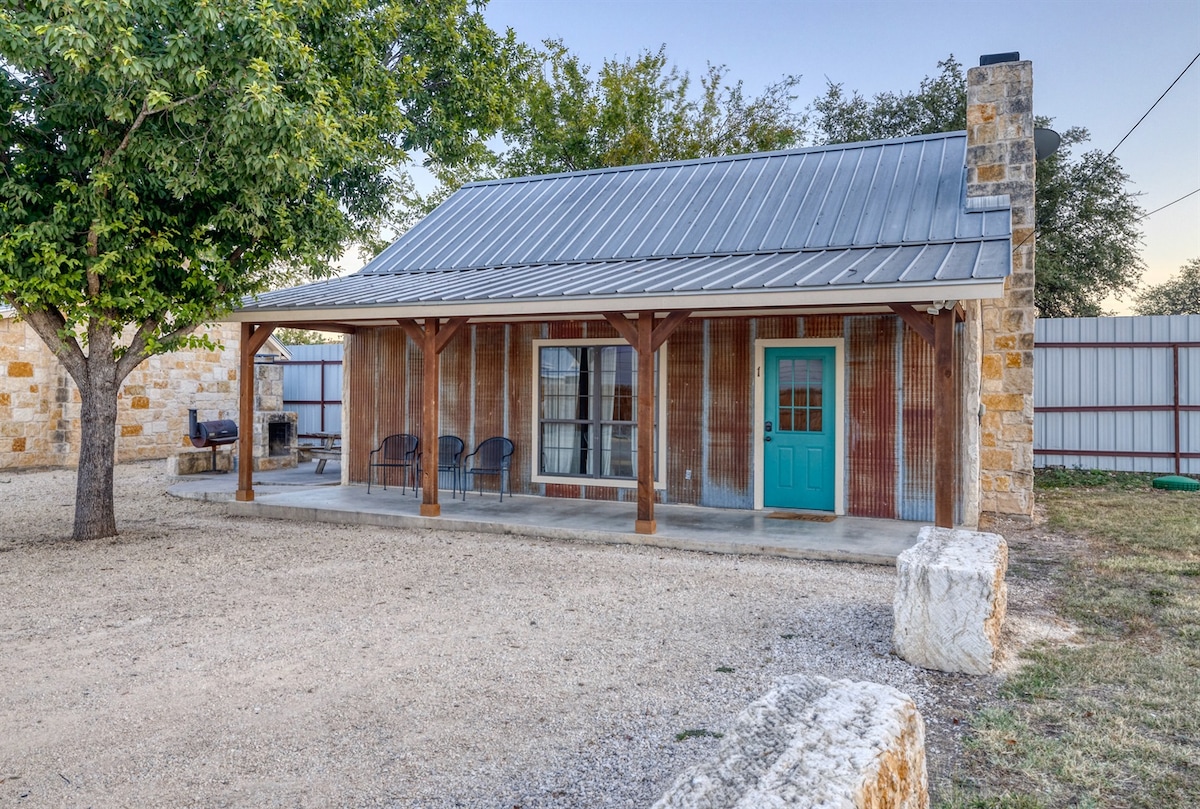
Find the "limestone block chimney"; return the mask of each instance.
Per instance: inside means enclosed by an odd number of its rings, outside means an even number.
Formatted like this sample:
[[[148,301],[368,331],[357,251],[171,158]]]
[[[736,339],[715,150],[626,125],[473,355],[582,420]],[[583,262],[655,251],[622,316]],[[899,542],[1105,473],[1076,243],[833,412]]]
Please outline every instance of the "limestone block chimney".
[[[980,525],[986,526],[997,517],[1032,518],[1033,508],[1033,358],[1035,318],[1034,295],[1035,158],[1032,98],[1032,64],[1013,53],[981,57],[980,65],[967,72],[967,197],[1008,195],[1012,207],[1012,275],[1006,280],[1004,299],[984,301],[980,307],[980,451],[978,460]]]

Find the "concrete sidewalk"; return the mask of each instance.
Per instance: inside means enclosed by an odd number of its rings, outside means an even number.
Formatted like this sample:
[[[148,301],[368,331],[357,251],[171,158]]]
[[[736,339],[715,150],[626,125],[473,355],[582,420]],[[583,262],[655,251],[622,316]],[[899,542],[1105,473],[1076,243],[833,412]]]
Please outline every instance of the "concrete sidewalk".
[[[649,535],[633,533],[636,505],[628,503],[515,495],[500,501],[495,492],[452,499],[446,489],[439,494],[443,516],[428,519],[419,515],[420,498],[410,490],[373,488],[369,496],[364,485],[340,486],[340,464],[331,461],[322,475],[314,475],[315,463],[302,464],[294,469],[254,474],[255,501],[235,502],[236,474],[179,477],[167,490],[174,496],[223,502],[229,514],[287,520],[507,534],[563,540],[627,544],[716,553],[746,554],[893,565],[898,554],[916,542],[918,530],[925,523],[841,516],[829,522],[769,517],[780,512],[706,508],[682,505],[656,505],[657,534]]]

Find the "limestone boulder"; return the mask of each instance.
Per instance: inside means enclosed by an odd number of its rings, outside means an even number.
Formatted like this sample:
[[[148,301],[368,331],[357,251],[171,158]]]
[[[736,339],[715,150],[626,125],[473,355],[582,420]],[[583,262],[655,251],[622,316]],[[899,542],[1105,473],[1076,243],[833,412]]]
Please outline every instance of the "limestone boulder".
[[[879,684],[797,675],[780,679],[772,690],[741,713],[711,759],[684,771],[653,809],[774,809],[778,807],[842,807],[858,809],[924,809],[928,804],[923,721],[912,699],[893,688]]]
[[[1007,602],[1006,576],[1008,556],[1007,545],[1003,537],[997,534],[955,529],[923,527],[916,545],[900,554],[897,560],[898,578],[894,602],[894,649],[900,657],[915,665],[940,671],[981,675],[991,672],[997,656]]]

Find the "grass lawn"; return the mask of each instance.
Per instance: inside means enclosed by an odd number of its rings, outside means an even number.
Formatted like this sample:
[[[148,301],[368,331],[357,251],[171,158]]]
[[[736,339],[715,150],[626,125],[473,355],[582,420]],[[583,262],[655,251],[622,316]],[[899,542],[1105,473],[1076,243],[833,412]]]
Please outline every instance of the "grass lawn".
[[[1149,487],[1150,476],[1058,471],[1039,474],[1037,495],[1052,536],[1013,550],[1012,576],[1051,576],[1059,613],[1080,628],[1074,643],[1032,649],[1024,668],[1005,684],[998,701],[973,719],[963,766],[950,795],[939,803],[940,809],[1039,809],[1107,807],[1200,807],[1200,492],[1164,492]],[[1022,552],[1038,557],[1034,564],[1022,564]]]

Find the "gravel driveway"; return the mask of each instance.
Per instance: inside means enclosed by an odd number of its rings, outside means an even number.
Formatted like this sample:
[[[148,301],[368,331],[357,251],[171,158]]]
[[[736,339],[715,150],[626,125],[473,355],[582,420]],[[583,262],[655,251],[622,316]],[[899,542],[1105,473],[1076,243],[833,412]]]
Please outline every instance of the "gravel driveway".
[[[687,729],[720,732],[778,676],[800,672],[888,683],[913,696],[927,719],[934,773],[954,756],[954,726],[996,681],[939,675],[912,668],[890,654],[892,568],[544,541],[499,536],[410,531],[228,518],[217,506],[167,497],[162,461],[117,467],[119,539],[84,543],[69,542],[74,472],[0,473],[5,533],[0,542],[0,800],[3,806],[642,807],[654,802],[679,771],[712,751],[714,737],[675,738]]]

